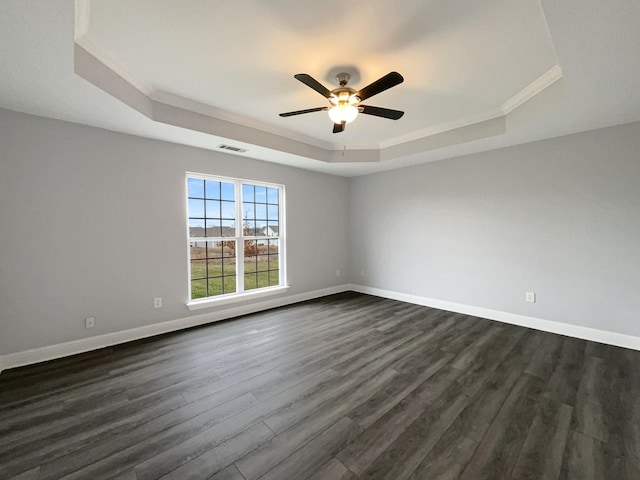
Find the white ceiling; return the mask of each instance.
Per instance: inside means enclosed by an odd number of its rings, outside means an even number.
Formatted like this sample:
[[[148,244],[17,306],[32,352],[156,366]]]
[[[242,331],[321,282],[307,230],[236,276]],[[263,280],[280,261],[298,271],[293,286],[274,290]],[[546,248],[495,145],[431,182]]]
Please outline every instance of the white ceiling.
[[[531,0],[406,0],[331,0],[319,2],[241,0],[234,2],[147,0],[78,0],[76,9],[73,0],[3,0],[0,12],[0,107],[208,149],[226,143],[247,149],[246,156],[341,175],[357,175],[601,127],[640,120],[640,97],[634,94],[640,82],[640,3],[635,0],[566,0],[562,2]],[[356,90],[393,70],[403,73],[405,82],[364,102],[407,112],[398,122],[361,114],[343,133],[333,134],[325,111],[282,119],[277,113],[326,105],[324,98],[292,77],[296,73],[308,73],[332,89],[332,74],[342,65],[356,70]]]

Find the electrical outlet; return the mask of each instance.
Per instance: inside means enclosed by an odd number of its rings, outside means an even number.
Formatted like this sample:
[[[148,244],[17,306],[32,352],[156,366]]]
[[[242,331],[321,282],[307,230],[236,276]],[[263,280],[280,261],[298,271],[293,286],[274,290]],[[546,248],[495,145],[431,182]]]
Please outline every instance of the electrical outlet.
[[[337,270],[336,271],[336,277],[340,277],[341,273],[339,269]]]
[[[526,292],[525,297],[525,301],[529,303],[536,303],[535,292]]]
[[[89,317],[85,319],[85,328],[93,328],[95,325],[95,318],[93,317]]]
[[[154,300],[154,308],[161,308],[162,306],[162,297],[155,297]]]
[[[362,277],[366,276],[365,275],[365,271],[363,270],[361,270],[360,275]]]

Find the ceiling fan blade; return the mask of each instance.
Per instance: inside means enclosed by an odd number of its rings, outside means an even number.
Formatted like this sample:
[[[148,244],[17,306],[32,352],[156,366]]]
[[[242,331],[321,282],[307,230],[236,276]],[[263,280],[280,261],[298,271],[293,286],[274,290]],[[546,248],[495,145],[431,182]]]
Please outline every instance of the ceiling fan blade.
[[[399,73],[394,71],[387,74],[359,91],[356,94],[360,99],[362,101],[380,93],[403,82],[404,78]]]
[[[281,113],[278,115],[282,117],[287,117],[297,115],[315,112],[320,111],[324,111],[328,110],[328,107],[318,107],[316,108],[307,109],[303,110]]]
[[[385,118],[395,120],[397,120],[403,116],[404,112],[402,111],[372,106],[367,106],[361,105],[362,109],[361,113]]]
[[[296,79],[308,86],[322,95],[327,98],[333,97],[333,95],[330,90],[329,90],[308,74],[301,73],[294,75]]]
[[[333,129],[333,133],[339,133],[344,131],[345,129],[345,124],[343,123],[334,123]]]

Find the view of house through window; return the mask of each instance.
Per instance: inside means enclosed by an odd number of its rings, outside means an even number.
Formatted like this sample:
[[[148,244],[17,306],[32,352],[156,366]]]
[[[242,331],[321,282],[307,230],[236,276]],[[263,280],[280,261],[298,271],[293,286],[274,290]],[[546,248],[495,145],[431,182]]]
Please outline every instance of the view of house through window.
[[[190,268],[190,296],[192,300],[223,295],[239,294],[252,290],[282,285],[282,202],[283,186],[255,182],[193,174],[187,174],[189,264]]]

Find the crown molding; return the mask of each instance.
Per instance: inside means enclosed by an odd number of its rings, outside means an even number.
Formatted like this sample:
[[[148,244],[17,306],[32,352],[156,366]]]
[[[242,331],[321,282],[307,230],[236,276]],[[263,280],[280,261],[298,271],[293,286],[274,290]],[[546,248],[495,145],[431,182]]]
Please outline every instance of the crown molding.
[[[505,102],[501,108],[502,112],[506,115],[522,105],[552,85],[559,80],[563,78],[563,73],[560,65],[556,65],[550,69],[529,85]]]
[[[321,141],[312,137],[297,133],[290,130],[277,127],[272,124],[266,122],[262,122],[250,117],[242,115],[178,95],[155,88],[149,94],[150,99],[156,102],[195,112],[210,117],[215,118],[239,125],[256,129],[286,138],[327,150],[332,150],[340,147],[335,144]]]
[[[481,113],[433,126],[381,142],[379,146],[380,149],[391,147],[462,128],[492,120],[507,115],[552,85],[563,77],[562,71],[560,65],[556,65],[533,82],[509,99],[502,106]]]

